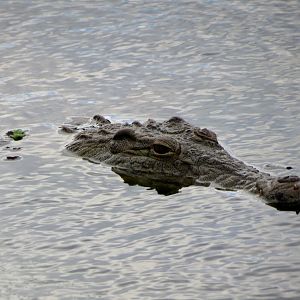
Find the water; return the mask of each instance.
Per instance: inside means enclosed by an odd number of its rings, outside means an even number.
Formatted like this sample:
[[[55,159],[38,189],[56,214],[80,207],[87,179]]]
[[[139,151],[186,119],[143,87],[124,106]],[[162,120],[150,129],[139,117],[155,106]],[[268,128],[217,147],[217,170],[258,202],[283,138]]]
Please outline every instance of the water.
[[[300,147],[299,66],[299,1],[120,1],[22,1],[13,0],[0,3],[0,131],[2,135],[9,129],[20,128],[30,131],[27,138],[9,145],[23,148],[15,152],[2,146],[0,150],[1,234],[0,299],[298,299],[300,295],[299,218],[294,212],[280,212],[266,205],[255,196],[242,192],[225,192],[203,187],[191,186],[174,195],[164,196],[143,187],[127,185],[106,166],[92,164],[77,158],[65,156],[62,151],[69,138],[58,133],[57,127],[71,116],[91,116],[97,112],[117,120],[145,120],[150,117],[160,120],[177,115],[200,127],[207,127],[217,132],[219,139],[234,155],[247,162],[277,174],[300,173],[299,152]],[[5,161],[5,156],[22,155],[22,160]]]

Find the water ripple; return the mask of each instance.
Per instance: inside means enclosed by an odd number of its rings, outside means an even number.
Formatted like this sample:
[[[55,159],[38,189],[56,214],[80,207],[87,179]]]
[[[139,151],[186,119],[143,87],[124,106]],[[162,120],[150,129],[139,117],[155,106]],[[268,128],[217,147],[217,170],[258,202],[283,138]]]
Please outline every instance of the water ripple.
[[[299,153],[300,146],[299,69],[299,2],[275,0],[266,2],[256,1],[113,1],[23,1],[13,0],[0,3],[1,44],[0,90],[0,135],[13,128],[24,128],[30,133],[23,141],[11,143],[22,148],[19,153],[22,159],[12,162],[4,161],[10,150],[0,146],[0,193],[1,254],[0,296],[4,299],[197,299],[297,299],[299,295],[299,222],[297,216],[288,212],[279,212],[261,202],[257,197],[241,192],[227,192],[196,186],[185,188],[177,194],[166,197],[143,187],[126,185],[108,166],[92,164],[80,159],[63,155],[62,150],[70,138],[57,132],[58,126],[71,116],[90,116],[96,113],[107,115],[113,120],[145,120],[150,117],[160,120],[175,115],[181,116],[198,126],[211,128],[218,133],[219,139],[234,155],[263,169],[267,163],[269,172],[288,174],[287,166],[293,166],[293,172],[300,174]]]

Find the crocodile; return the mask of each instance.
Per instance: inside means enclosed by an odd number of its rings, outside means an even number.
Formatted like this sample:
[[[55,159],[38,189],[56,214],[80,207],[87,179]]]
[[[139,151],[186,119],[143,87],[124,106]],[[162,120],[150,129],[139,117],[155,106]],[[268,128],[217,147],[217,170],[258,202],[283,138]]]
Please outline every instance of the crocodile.
[[[212,186],[218,189],[231,190],[243,189],[261,196],[267,204],[282,210],[292,210],[299,211],[300,205],[300,178],[294,175],[282,176],[273,176],[247,164],[229,154],[219,142],[217,136],[211,129],[196,127],[179,117],[173,117],[165,121],[160,122],[150,119],[143,123],[136,121],[128,123],[112,123],[106,118],[100,115],[96,115],[89,119],[74,120],[61,126],[61,131],[69,133],[76,133],[72,141],[65,146],[69,152],[95,163],[105,163],[111,166],[113,171],[118,174],[128,183],[132,185],[137,184],[154,188],[161,194],[172,194],[178,192],[180,188],[192,185]]]

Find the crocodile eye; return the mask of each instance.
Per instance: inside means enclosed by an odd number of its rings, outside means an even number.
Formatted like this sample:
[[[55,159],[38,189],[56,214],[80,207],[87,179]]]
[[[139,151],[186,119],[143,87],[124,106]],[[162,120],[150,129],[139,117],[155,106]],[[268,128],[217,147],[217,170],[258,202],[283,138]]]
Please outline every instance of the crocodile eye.
[[[168,154],[173,152],[172,149],[165,145],[159,144],[154,144],[153,147],[153,149],[156,154],[163,155]]]
[[[168,138],[160,138],[156,140],[155,140],[152,146],[152,153],[157,156],[164,156],[169,157],[175,155],[179,155],[181,150],[180,149],[180,145],[176,140]]]

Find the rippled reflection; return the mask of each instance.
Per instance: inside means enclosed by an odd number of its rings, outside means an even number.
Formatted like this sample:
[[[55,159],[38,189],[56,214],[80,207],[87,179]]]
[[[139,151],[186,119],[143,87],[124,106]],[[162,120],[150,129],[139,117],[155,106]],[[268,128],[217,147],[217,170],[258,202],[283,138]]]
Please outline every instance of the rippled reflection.
[[[117,167],[112,167],[112,171],[119,175],[124,181],[126,183],[131,186],[139,185],[144,187],[148,187],[155,190],[159,194],[167,196],[175,194],[179,192],[183,188],[191,185],[204,186],[209,186],[211,183],[205,183],[197,182],[191,178],[185,178],[184,176],[180,178],[174,177],[165,181],[161,179],[154,180],[153,176],[147,176],[147,174],[140,175],[136,175],[127,171],[122,170]],[[262,200],[267,204],[279,210],[284,211],[295,211],[298,215],[300,211],[300,206],[299,202],[290,203],[280,202],[276,203],[272,203],[272,201]],[[230,189],[217,188],[217,189],[226,191],[230,191]]]
[[[207,299],[225,299],[235,297],[239,299],[296,299],[299,295],[299,219],[293,212],[278,212],[251,195],[241,192],[219,191],[208,187],[189,186],[167,197],[140,186],[129,187],[107,167],[63,155],[62,150],[69,137],[57,133],[57,128],[70,116],[89,116],[97,113],[109,116],[114,120],[144,120],[148,118],[165,119],[174,115],[181,116],[197,126],[211,128],[237,157],[261,168],[268,164],[268,171],[283,175],[291,173],[300,174],[299,155],[300,144],[299,73],[299,1],[293,1],[179,1],[25,1],[13,0],[0,2],[0,24],[2,29],[0,43],[0,135],[13,128],[28,130],[28,136],[22,140],[5,144],[0,141],[0,173],[1,273],[0,278],[1,298],[28,299],[193,299],[201,297]],[[22,147],[17,153],[23,159],[6,161],[7,155],[15,155],[12,147]]]

